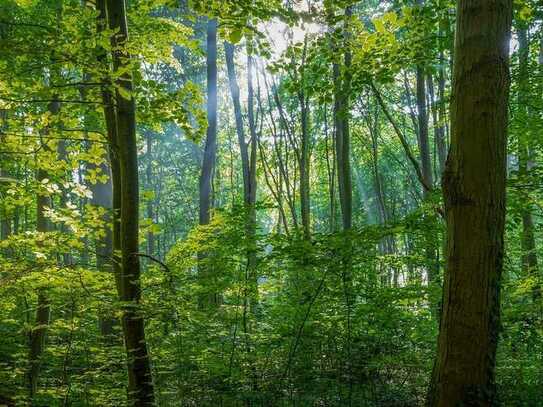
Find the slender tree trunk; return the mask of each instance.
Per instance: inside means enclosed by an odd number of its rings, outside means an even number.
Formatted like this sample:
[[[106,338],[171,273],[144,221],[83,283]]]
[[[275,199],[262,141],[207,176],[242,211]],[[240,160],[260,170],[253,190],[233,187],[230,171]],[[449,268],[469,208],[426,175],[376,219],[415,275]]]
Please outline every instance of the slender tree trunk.
[[[440,178],[444,170],[447,152],[446,151],[445,128],[442,119],[441,106],[443,102],[441,99],[441,78],[438,78],[438,93],[437,98],[435,92],[434,79],[431,73],[427,76],[428,90],[428,94],[430,99],[432,118],[434,129],[434,142],[438,164],[437,173],[439,178]],[[440,76],[442,73],[441,69]]]
[[[430,148],[428,124],[426,84],[426,76],[423,67],[419,65],[416,69],[416,91],[418,139],[420,154],[422,173],[425,184],[433,188],[433,172]],[[425,253],[427,264],[427,273],[428,285],[432,287],[438,284],[439,278],[439,265],[437,259],[437,246],[435,237],[429,228],[425,234]],[[438,314],[437,301],[431,298],[430,303],[433,313]],[[423,188],[423,193],[424,199],[429,199],[431,190]],[[428,227],[433,223],[433,218],[426,216]]]
[[[201,171],[199,183],[199,225],[206,225],[210,223],[213,203],[213,179],[215,171],[216,162],[217,140],[217,19],[209,19],[207,23],[207,50],[206,54],[207,76],[207,118],[208,124]],[[199,269],[200,277],[204,280],[211,277],[212,270],[205,263],[205,259],[208,254],[200,252],[198,255],[199,259]],[[215,292],[208,292],[199,299],[200,305],[203,308],[210,305],[217,305],[220,301],[219,294]]]
[[[2,211],[0,215],[1,216],[0,229],[0,240],[5,240],[12,233],[11,220],[9,215],[4,205],[1,206]],[[0,109],[0,143],[4,144],[4,133],[6,129],[7,115],[7,109]],[[0,162],[0,177],[8,175],[7,171],[2,167]],[[1,34],[0,38],[2,38]]]
[[[217,140],[217,19],[210,19],[207,24],[207,115],[208,123],[206,140],[204,150],[201,175],[200,178],[200,196],[199,221],[200,225],[205,225],[209,223],[211,214],[212,200],[212,181],[216,158]]]
[[[303,233],[305,239],[310,239],[311,233],[310,194],[310,146],[309,123],[309,105],[305,95],[301,95],[300,99],[301,109],[301,120],[302,134],[301,151],[300,170],[300,191],[301,213]]]
[[[417,110],[418,138],[421,162],[422,174],[426,184],[433,187],[433,179],[430,149],[428,134],[428,118],[426,106],[427,103],[426,96],[425,75],[422,67],[418,66],[416,70],[416,90]],[[424,194],[426,197],[429,191],[427,189],[423,189]]]
[[[447,153],[447,135],[446,130],[447,126],[446,119],[445,92],[445,67],[444,69],[445,60],[443,51],[441,51],[439,56],[440,60],[440,65],[438,69],[438,96],[437,101],[438,105],[436,109],[437,111],[437,119],[433,126],[436,126],[435,134],[438,153],[439,167],[440,178],[444,172]],[[442,31],[440,31],[440,36],[444,35]]]
[[[108,142],[108,150],[109,165],[111,174],[112,194],[112,256],[111,260],[118,295],[121,296],[121,284],[120,280],[121,270],[121,260],[118,254],[121,250],[120,225],[121,199],[121,182],[119,152],[117,132],[117,111],[115,105],[110,78],[111,68],[107,60],[107,52],[102,47],[97,50],[98,60],[104,72],[103,84],[101,87],[101,94],[103,105],[104,118]],[[107,17],[106,0],[96,0],[96,8],[98,12],[97,21],[97,32],[100,33],[107,27]]]
[[[340,65],[336,63],[333,64],[334,92],[334,119],[336,156],[339,197],[342,216],[342,225],[344,230],[349,230],[352,225],[352,186],[350,162],[350,129],[349,125],[351,77],[350,69],[352,56],[348,44],[350,37],[348,24],[348,20],[352,14],[352,8],[348,6],[345,10],[345,26],[343,30],[344,44],[346,50],[344,54],[344,71],[342,76]],[[332,48],[337,51],[337,46],[332,38]]]
[[[244,201],[245,203],[249,202],[250,186],[250,170],[249,157],[244,128],[243,117],[240,100],[240,92],[237,80],[234,59],[234,46],[226,41],[224,44],[229,86],[233,104],[235,119],[236,129],[240,151],[243,181]]]
[[[112,39],[114,49],[113,60],[114,72],[122,72],[116,80],[115,100],[117,111],[117,136],[121,181],[121,208],[120,221],[121,265],[120,288],[123,305],[122,325],[127,356],[128,378],[128,391],[129,403],[136,406],[150,406],[154,404],[154,388],[152,380],[151,365],[144,330],[144,320],[140,306],[141,294],[139,248],[139,186],[136,132],[135,102],[133,92],[131,56],[126,50],[128,31],[126,15],[126,5],[124,0],[107,0],[107,15],[110,29],[116,32]]]
[[[242,114],[241,109],[239,87],[237,81],[234,59],[234,46],[229,43],[225,43],[225,53],[229,84],[234,108],[236,127],[241,158],[244,192],[244,203],[246,214],[246,229],[248,245],[247,250],[247,267],[248,281],[251,288],[249,291],[251,303],[251,309],[254,310],[257,299],[256,252],[254,245],[254,241],[256,233],[256,209],[255,211],[257,182],[256,175],[256,156],[258,145],[258,137],[255,120],[254,109],[254,93],[252,76],[253,72],[253,59],[249,52],[247,61],[248,89],[248,118],[250,134],[251,138],[250,143],[250,152],[246,141]]]
[[[149,130],[146,134],[146,161],[147,159],[146,168],[146,178],[147,190],[153,192],[153,167],[152,144],[152,134]],[[147,234],[147,254],[153,256],[155,251],[155,235],[151,229]],[[147,212],[146,216],[150,223],[150,226],[152,226],[154,219],[154,197],[149,197],[147,200]]]
[[[525,276],[532,276],[536,277],[538,273],[538,262],[536,250],[532,209],[529,199],[523,202],[520,209],[522,222],[521,240],[522,256],[522,268]],[[519,52],[518,118],[519,123],[528,123],[531,118],[529,106],[529,80],[528,75],[529,53],[528,28],[522,28],[518,30]],[[524,179],[529,175],[529,164],[531,152],[530,146],[528,141],[531,135],[530,130],[518,135],[518,170],[519,178]],[[533,289],[532,295],[536,301],[540,296],[540,288],[537,284]]]
[[[111,176],[111,172],[107,157],[104,157],[104,161],[99,165],[100,173],[107,175],[107,179],[105,183],[98,182],[91,184],[92,198],[92,204],[104,209],[105,213],[101,220],[104,222],[104,234],[95,242],[96,258],[96,266],[98,271],[106,273],[112,273],[113,269],[112,265],[113,251],[112,211],[113,205],[113,189]],[[115,318],[101,314],[99,320],[100,331],[103,337],[107,340],[112,338],[113,334],[113,328],[115,324]]]
[[[503,241],[505,214],[506,155],[509,76],[508,58],[512,10],[512,0],[486,0],[476,1],[460,0],[457,4],[456,48],[451,109],[452,139],[443,182],[446,218],[448,231],[447,260],[444,288],[443,308],[438,343],[438,353],[428,400],[428,406],[452,407],[461,405],[480,406],[495,406],[495,363],[499,324],[500,286],[503,258]]]
[[[325,105],[323,109],[324,113],[325,141],[326,162],[328,179],[329,205],[329,232],[336,232],[336,165],[335,138],[335,130],[331,133],[329,132],[327,106]]]
[[[247,223],[246,227],[249,244],[248,251],[248,261],[247,266],[249,279],[251,287],[250,294],[251,308],[254,312],[256,306],[258,295],[256,268],[256,249],[255,245],[256,229],[256,210],[255,206],[256,202],[257,177],[256,176],[257,152],[259,140],[254,109],[253,65],[254,65],[253,57],[248,50],[247,63],[248,87],[248,117],[249,129],[251,138],[250,143],[250,150],[248,158],[248,189],[245,193],[245,200],[247,215]]]
[[[29,389],[29,396],[32,403],[37,391],[38,383],[46,337],[49,324],[50,314],[50,301],[44,288],[38,290],[37,307],[36,311],[35,324],[29,335],[30,342],[29,355],[29,369],[27,373]],[[51,206],[51,198],[47,195],[38,193],[36,219],[38,232],[45,233],[51,231],[51,225],[45,214],[45,209]],[[58,115],[60,108],[60,103],[54,100],[49,105],[48,109],[52,116]],[[40,167],[37,171],[37,181],[40,183],[49,177],[47,171]],[[47,144],[47,141],[42,141],[42,150],[50,152],[51,150]],[[44,131],[48,134],[48,128]]]

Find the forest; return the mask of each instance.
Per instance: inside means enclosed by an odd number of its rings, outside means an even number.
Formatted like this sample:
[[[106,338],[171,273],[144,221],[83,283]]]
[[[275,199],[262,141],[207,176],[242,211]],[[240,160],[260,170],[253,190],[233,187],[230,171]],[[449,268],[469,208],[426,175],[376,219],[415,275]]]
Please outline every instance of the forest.
[[[543,232],[543,2],[533,0],[0,0],[0,406],[14,406],[361,407],[543,407]]]

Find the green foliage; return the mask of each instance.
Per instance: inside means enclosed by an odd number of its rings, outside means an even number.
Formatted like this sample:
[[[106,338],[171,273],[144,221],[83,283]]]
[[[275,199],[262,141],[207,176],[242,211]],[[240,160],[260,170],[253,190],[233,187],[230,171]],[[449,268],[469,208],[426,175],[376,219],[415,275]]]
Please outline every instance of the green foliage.
[[[39,294],[45,294],[51,307],[35,406],[126,406],[126,358],[121,336],[120,309],[113,270],[118,253],[108,253],[113,222],[109,163],[118,152],[110,145],[104,116],[103,91],[117,91],[135,97],[140,181],[140,254],[142,258],[142,299],[137,311],[144,315],[158,405],[217,406],[260,405],[393,406],[423,406],[434,359],[444,262],[445,224],[439,181],[431,193],[423,193],[391,118],[419,160],[415,68],[422,67],[426,77],[426,100],[434,179],[440,179],[439,129],[447,146],[453,51],[453,1],[391,2],[332,0],[311,3],[270,0],[227,0],[205,1],[137,0],[128,2],[129,41],[116,49],[111,46],[111,29],[98,30],[95,6],[75,0],[4,0],[0,5],[0,379],[0,402],[30,405],[27,381],[30,335],[41,327],[35,324]],[[540,50],[541,8],[537,1],[515,1],[515,29],[527,29],[528,64],[521,69],[519,51],[512,54],[506,256],[496,381],[502,405],[536,406],[542,398],[541,259],[543,255],[540,228],[543,128]],[[199,177],[207,124],[205,108],[205,19],[218,18],[220,41],[234,42],[244,129],[250,156],[255,145],[257,206],[245,207],[240,146],[219,42],[218,151],[213,183],[214,212],[210,224],[197,226]],[[339,233],[341,206],[338,196],[334,104],[340,96],[350,105],[337,116],[349,118],[354,229]],[[301,104],[307,105],[309,143],[311,239],[302,237],[300,221],[300,180]],[[252,55],[256,141],[247,127],[247,53]],[[125,71],[110,69],[112,52],[129,51],[133,58]],[[528,253],[525,247],[526,212],[532,215],[535,248]],[[134,79],[133,95],[111,84],[128,71]],[[37,231],[37,199],[45,200],[46,231]],[[369,84],[378,86],[391,117],[384,114]],[[535,270],[526,266],[526,255],[535,254],[539,262]],[[429,271],[437,270],[437,281],[428,282]],[[334,85],[334,67],[337,74],[341,93]],[[527,168],[518,165],[523,152]],[[431,243],[436,258],[427,255]]]

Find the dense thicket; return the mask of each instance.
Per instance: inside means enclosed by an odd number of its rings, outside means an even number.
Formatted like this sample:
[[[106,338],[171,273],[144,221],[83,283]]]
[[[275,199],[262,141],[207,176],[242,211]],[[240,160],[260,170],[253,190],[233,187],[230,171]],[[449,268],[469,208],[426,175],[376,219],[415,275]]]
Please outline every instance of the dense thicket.
[[[543,144],[543,6],[534,0],[285,1],[281,0],[0,0],[0,405],[65,406],[451,406],[539,406],[543,397],[543,299],[541,293],[541,175]]]

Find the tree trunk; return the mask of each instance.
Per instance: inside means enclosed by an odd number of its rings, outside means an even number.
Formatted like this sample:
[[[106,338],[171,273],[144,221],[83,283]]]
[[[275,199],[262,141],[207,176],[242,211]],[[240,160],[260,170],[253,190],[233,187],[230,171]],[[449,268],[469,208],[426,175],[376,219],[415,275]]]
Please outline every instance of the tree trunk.
[[[246,230],[248,242],[247,257],[247,271],[250,288],[250,292],[251,310],[255,312],[258,295],[258,290],[256,270],[256,250],[255,246],[256,228],[256,193],[257,183],[256,170],[257,150],[259,141],[254,111],[253,63],[253,58],[249,49],[248,51],[247,60],[248,90],[248,117],[249,129],[251,138],[250,151],[247,162],[249,166],[248,171],[248,189],[245,193],[245,204],[247,213]]]
[[[234,59],[234,46],[226,41],[224,45],[229,85],[233,104],[238,142],[240,149],[243,182],[244,200],[245,203],[249,202],[250,188],[250,168],[248,150],[245,135],[242,110],[241,111],[240,92],[237,80]]]
[[[304,91],[301,91],[299,98],[301,109],[301,131],[302,135],[300,165],[300,193],[301,213],[303,233],[305,239],[309,240],[311,236],[310,189],[310,146],[309,123],[309,104]]]
[[[345,51],[344,56],[344,71],[342,76],[340,67],[338,63],[333,63],[334,100],[334,122],[335,144],[339,197],[342,216],[342,225],[344,230],[349,230],[352,225],[352,186],[350,162],[350,129],[349,124],[350,102],[349,96],[351,85],[351,76],[350,69],[352,56],[348,44],[350,36],[349,32],[348,21],[352,14],[352,8],[348,6],[345,10],[345,25],[343,29],[343,34]],[[333,38],[330,43],[335,53],[338,49]]]
[[[131,71],[130,55],[126,50],[128,35],[125,1],[107,0],[107,15],[110,29],[116,32],[112,39],[114,48],[113,61],[115,72],[122,72],[116,80],[115,100],[117,109],[117,143],[119,158],[121,181],[121,208],[120,221],[121,265],[120,288],[123,305],[122,325],[127,356],[128,378],[128,392],[129,404],[137,406],[150,406],[154,404],[154,388],[152,380],[151,367],[144,330],[144,320],[140,306],[141,297],[139,247],[139,187],[136,130],[135,104]]]
[[[509,76],[508,59],[512,9],[512,0],[482,0],[477,2],[461,0],[457,4],[456,48],[451,111],[451,146],[444,176],[444,198],[448,232],[447,257],[442,315],[438,343],[438,353],[428,400],[430,406],[490,406],[495,404],[495,360],[499,321],[499,290],[503,259],[503,242],[505,210],[506,152]]]
[[[39,374],[41,367],[41,361],[45,345],[45,341],[50,317],[50,303],[45,289],[41,288],[38,292],[35,325],[31,331],[29,337],[30,341],[29,356],[29,369],[27,373],[29,389],[29,397],[32,402],[37,392]],[[47,195],[38,193],[37,204],[36,221],[37,231],[41,233],[46,233],[52,230],[49,220],[45,216],[45,209],[51,206],[51,198]],[[49,105],[48,109],[52,116],[58,115],[60,108],[60,103],[54,100]],[[38,168],[36,180],[40,183],[49,177],[47,171],[42,168]],[[51,151],[46,141],[42,141],[42,147],[44,151]],[[45,132],[49,132],[46,128]]]
[[[211,210],[213,206],[213,179],[215,171],[217,144],[217,19],[209,19],[207,23],[207,50],[206,54],[207,76],[207,120],[208,124],[201,171],[199,183],[199,225],[208,225],[211,219]],[[203,308],[210,305],[217,305],[220,301],[218,293],[211,291],[203,294],[199,299],[199,305]],[[199,264],[199,275],[203,281],[210,277],[212,270],[204,263],[208,253],[198,252]]]
[[[146,134],[146,157],[147,161],[146,166],[146,178],[147,190],[153,192],[153,172],[152,165],[153,167],[152,148],[152,134],[149,130]],[[155,235],[151,229],[147,234],[147,254],[153,257],[155,250]],[[149,197],[147,200],[147,212],[146,216],[151,225],[148,226],[152,226],[154,221],[154,197]]]
[[[252,77],[253,67],[253,58],[249,53],[247,62],[248,88],[248,120],[251,139],[250,143],[251,149],[249,155],[249,149],[246,141],[242,114],[241,109],[239,87],[237,81],[234,59],[234,46],[226,42],[224,45],[229,84],[234,108],[236,128],[240,150],[242,168],[244,205],[246,213],[246,229],[248,245],[247,250],[247,267],[248,279],[252,287],[250,291],[251,297],[256,294],[256,252],[254,248],[254,240],[256,232],[256,209],[255,211],[257,182],[256,175],[256,156],[258,145],[258,137],[254,114],[254,93]],[[256,298],[251,298],[251,300],[256,302]]]
[[[522,222],[521,240],[522,258],[522,269],[525,276],[532,276],[536,277],[538,273],[538,262],[536,250],[532,209],[529,199],[522,201],[520,210]],[[520,125],[528,123],[531,118],[529,106],[529,82],[528,78],[529,52],[528,32],[527,28],[523,28],[518,31],[519,51],[519,75],[518,98],[518,121]],[[529,164],[531,152],[529,141],[531,134],[530,130],[518,135],[518,174],[521,181],[526,179],[529,174]],[[536,301],[540,296],[540,288],[537,284],[532,291],[532,296]]]
[[[107,54],[105,49],[101,48],[97,51],[98,57],[98,61],[104,71],[104,76],[103,80],[105,84],[101,86],[101,94],[103,105],[104,118],[108,142],[109,164],[111,174],[112,200],[112,257],[111,261],[118,295],[121,296],[121,285],[120,281],[121,269],[121,260],[117,254],[121,252],[120,233],[121,189],[121,182],[117,128],[117,113],[111,88],[110,77],[110,68],[107,61]],[[107,17],[106,0],[96,0],[96,8],[98,12],[97,21],[97,33],[103,32],[107,25]]]
[[[425,184],[433,188],[433,173],[428,130],[427,98],[426,91],[426,76],[423,67],[419,65],[416,69],[416,93],[418,141],[423,180]],[[439,265],[437,261],[437,248],[435,236],[433,236],[430,228],[425,232],[425,255],[427,263],[427,273],[428,285],[433,288],[439,280]],[[437,315],[437,303],[431,297],[430,304],[433,312]],[[431,190],[423,188],[423,193],[424,199],[429,199]],[[431,226],[432,220],[427,214],[425,217],[429,227]]]
[[[113,269],[112,265],[113,247],[112,215],[113,201],[113,189],[111,177],[111,172],[107,157],[104,157],[104,161],[99,166],[101,174],[107,175],[108,179],[105,183],[98,182],[91,184],[92,198],[92,204],[105,209],[105,214],[102,218],[104,225],[104,233],[102,237],[96,240],[95,244],[96,256],[96,267],[98,271],[106,273],[112,273]],[[99,325],[102,336],[106,339],[112,338],[115,319],[102,313],[99,317]]]
[[[207,225],[210,221],[212,202],[212,181],[216,158],[217,140],[217,19],[210,19],[207,24],[207,117],[208,125],[201,172],[199,188],[200,195],[199,220],[199,225]]]
[[[428,134],[428,118],[426,106],[426,95],[425,76],[423,68],[421,66],[417,66],[416,71],[416,94],[418,139],[421,163],[422,173],[425,183],[431,187],[433,186],[433,180],[432,167]],[[426,197],[430,191],[426,189],[422,189]]]

